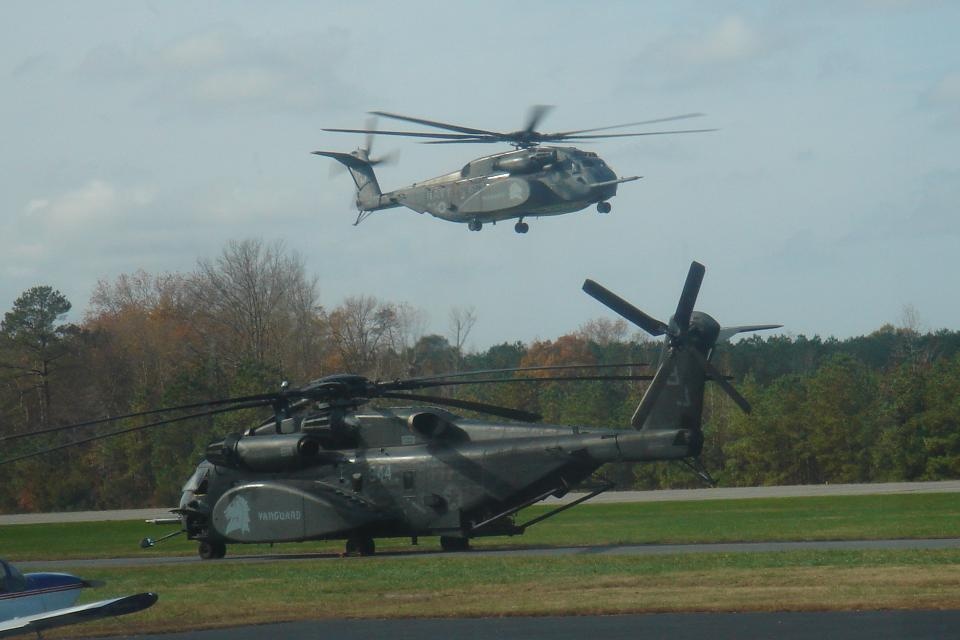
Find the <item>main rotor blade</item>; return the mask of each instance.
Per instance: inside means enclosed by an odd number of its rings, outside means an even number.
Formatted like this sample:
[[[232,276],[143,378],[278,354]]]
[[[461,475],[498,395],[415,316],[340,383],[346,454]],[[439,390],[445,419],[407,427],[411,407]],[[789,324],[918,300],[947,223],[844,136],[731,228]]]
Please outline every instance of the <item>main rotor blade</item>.
[[[581,140],[598,139],[660,135],[709,132],[718,131],[719,129],[714,128],[710,129],[680,130],[665,131],[645,132],[618,134],[580,135],[567,135],[556,137],[552,134],[547,134],[542,137],[543,141]]]
[[[439,380],[465,377],[476,375],[486,375],[490,374],[553,370],[592,369],[619,368],[632,367],[647,367],[650,363],[616,363],[612,364],[582,364],[560,365],[550,365],[504,368],[486,369],[425,376],[396,381],[384,385],[399,384],[404,386],[391,387],[395,389],[408,388],[407,383],[429,382]]]
[[[717,382],[721,387],[745,413],[750,414],[752,409],[749,403],[727,380],[706,358],[700,351],[695,348],[691,347],[690,351],[695,357],[710,378]]]
[[[472,134],[493,135],[503,135],[496,132],[435,121],[411,117],[402,115],[379,111],[370,111],[371,114],[388,118],[415,123],[437,128],[445,129],[462,133]]]
[[[661,321],[653,318],[594,281],[586,279],[582,287],[586,293],[625,318],[654,336],[660,336],[668,331],[668,326]]]
[[[158,426],[225,413],[236,410],[263,406],[269,403],[251,403],[247,406],[224,408],[182,416],[166,420],[157,421],[134,427],[127,428],[93,436],[79,440],[36,451],[11,458],[0,460],[0,466],[61,450],[116,436],[139,431]]]
[[[693,260],[690,266],[688,273],[678,304],[674,317],[674,321],[679,328],[681,332],[685,332],[689,326],[690,318],[692,314],[703,278],[705,273],[705,266]]]
[[[527,133],[532,133],[536,131],[537,126],[542,119],[549,111],[553,109],[553,105],[534,105],[530,110],[528,116],[527,123],[523,130]]]
[[[640,126],[657,123],[697,117],[700,117],[706,114],[700,113],[689,113],[675,116],[635,122],[615,125],[595,128],[570,131],[548,135],[568,136],[578,134],[588,133],[635,126]]]
[[[591,381],[618,381],[651,380],[653,376],[649,374],[625,374],[623,375],[595,375],[532,377],[506,378],[486,378],[466,380],[457,380],[428,382],[416,388],[436,388],[450,386],[467,386],[477,384],[502,384],[530,382],[568,382]]]
[[[420,402],[424,402],[475,411],[509,419],[527,422],[537,422],[543,419],[541,415],[531,412],[478,402],[424,395],[395,392],[386,392],[380,396],[395,399],[405,399]]]
[[[382,130],[358,129],[325,128],[322,131],[335,132],[386,135],[429,138],[448,139],[456,140],[465,139],[469,140],[477,138],[477,135],[472,135],[448,133],[415,132]],[[499,134],[490,134],[493,135],[501,135]]]
[[[506,142],[510,141],[508,140],[496,137],[479,137],[469,138],[465,137],[465,138],[456,139],[440,140],[425,142],[420,143],[423,144],[447,144],[470,143],[487,143],[485,144]]]
[[[126,419],[201,408],[217,406],[227,404],[240,404],[250,402],[259,402],[258,406],[266,406],[280,399],[280,394],[274,393],[270,394],[262,394],[223,399],[189,404],[130,413],[126,414],[37,430],[30,432],[0,436],[0,443],[30,437],[64,431],[72,429],[114,422]],[[236,409],[249,408],[246,406],[241,406]],[[231,407],[223,411],[235,410]]]

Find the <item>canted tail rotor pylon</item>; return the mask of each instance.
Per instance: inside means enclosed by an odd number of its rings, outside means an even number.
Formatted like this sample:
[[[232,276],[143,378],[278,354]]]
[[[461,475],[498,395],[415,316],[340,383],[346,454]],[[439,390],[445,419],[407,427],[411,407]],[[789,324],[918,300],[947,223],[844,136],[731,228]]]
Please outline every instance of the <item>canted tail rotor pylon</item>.
[[[373,142],[376,132],[376,118],[369,118],[367,122],[364,145],[349,153],[326,151],[316,151],[312,154],[330,157],[340,163],[331,165],[331,176],[341,168],[345,168],[350,174],[356,186],[356,194],[354,203],[358,212],[358,217],[354,224],[355,226],[371,213],[377,210],[397,206],[395,202],[383,202],[383,195],[373,168],[378,165],[395,163],[399,155],[397,151],[392,151],[379,157],[372,157]]]
[[[665,343],[659,366],[631,421],[635,429],[680,427],[700,430],[704,380],[715,380],[742,410],[749,413],[751,408],[748,402],[709,361],[717,341],[725,340],[738,333],[777,328],[783,325],[772,324],[739,326],[722,328],[709,314],[693,311],[706,268],[694,261],[691,265],[675,311],[668,324],[652,317],[589,278],[583,285],[584,291],[626,319],[655,337],[665,336]]]

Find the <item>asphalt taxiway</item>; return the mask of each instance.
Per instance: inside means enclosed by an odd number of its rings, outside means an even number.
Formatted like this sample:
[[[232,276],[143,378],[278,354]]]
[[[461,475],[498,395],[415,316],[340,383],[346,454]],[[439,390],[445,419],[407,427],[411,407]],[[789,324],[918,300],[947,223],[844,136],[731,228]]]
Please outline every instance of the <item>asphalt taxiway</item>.
[[[261,640],[265,637],[304,640],[327,638],[346,640],[385,638],[392,640],[488,640],[559,640],[589,638],[602,638],[606,640],[664,639],[671,640],[723,640],[727,639],[828,640],[939,640],[956,637],[960,631],[960,611],[885,611],[662,614],[558,617],[523,617],[459,619],[321,620],[281,623],[169,634],[129,636],[141,640]]]
[[[704,553],[758,553],[811,550],[815,551],[838,550],[928,550],[960,548],[960,538],[943,539],[915,539],[767,542],[735,543],[612,545],[573,547],[527,547],[504,549],[490,549],[478,548],[465,552],[445,552],[437,550],[412,550],[381,552],[370,558],[342,558],[346,561],[369,561],[379,557],[414,559],[432,557],[541,557],[579,555],[591,556],[628,555],[658,555]],[[152,556],[88,559],[73,559],[54,561],[24,561],[16,563],[24,570],[36,571],[53,570],[59,567],[82,568],[132,567],[137,566],[211,563],[193,555],[187,556]],[[264,563],[318,561],[342,559],[340,554],[326,553],[279,553],[256,555],[237,555],[214,561],[218,563]]]

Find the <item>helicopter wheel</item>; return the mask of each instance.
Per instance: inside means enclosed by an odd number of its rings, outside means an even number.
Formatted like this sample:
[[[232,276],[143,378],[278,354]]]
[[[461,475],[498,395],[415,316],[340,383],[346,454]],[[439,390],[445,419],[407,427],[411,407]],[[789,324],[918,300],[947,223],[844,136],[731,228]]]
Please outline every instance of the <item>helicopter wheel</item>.
[[[446,536],[441,536],[440,539],[441,548],[445,551],[450,552],[461,552],[470,550],[470,543],[469,538],[464,537]]]
[[[357,537],[346,540],[346,555],[353,556],[370,556],[375,554],[375,543],[372,537]]]
[[[468,229],[471,231],[480,231],[482,228],[482,222],[478,219],[473,219],[468,224]]]
[[[201,541],[198,550],[199,557],[204,560],[221,559],[226,555],[226,545],[221,542]]]
[[[609,202],[604,202],[597,203],[597,211],[602,214],[610,213],[612,206]]]
[[[523,234],[527,233],[529,229],[529,225],[524,222],[520,221],[515,224],[515,231],[519,234]]]

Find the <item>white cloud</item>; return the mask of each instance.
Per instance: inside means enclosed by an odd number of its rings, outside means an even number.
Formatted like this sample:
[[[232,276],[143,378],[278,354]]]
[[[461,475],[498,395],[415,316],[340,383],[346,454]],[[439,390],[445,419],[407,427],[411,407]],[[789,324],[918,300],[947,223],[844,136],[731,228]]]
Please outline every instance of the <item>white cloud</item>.
[[[155,197],[155,190],[145,187],[119,188],[106,181],[94,179],[77,189],[53,196],[35,198],[29,201],[24,209],[24,215],[32,219],[41,221],[49,228],[73,228],[110,219],[134,209],[142,208],[152,203]]]
[[[140,103],[152,108],[159,107],[180,116],[209,111],[248,111],[265,112],[290,111],[313,112],[325,106],[351,104],[360,91],[341,78],[342,70],[347,69],[348,44],[345,34],[333,30],[305,35],[288,35],[284,37],[255,36],[243,31],[222,26],[217,26],[157,45],[139,42],[135,45],[101,45],[89,51],[80,64],[79,69],[95,79],[118,82],[126,87],[137,86],[142,93]],[[133,77],[143,82],[132,82]]]
[[[53,66],[51,56],[43,54],[33,55],[28,56],[15,65],[11,73],[14,77],[25,76],[30,76],[36,74],[41,74],[50,70]]]
[[[260,99],[277,93],[283,83],[282,75],[262,68],[243,68],[217,72],[197,79],[195,86],[195,96],[201,101],[225,103],[242,100]]]
[[[261,179],[242,184],[237,182],[225,181],[210,183],[190,194],[189,199],[191,204],[193,221],[204,221],[214,226],[231,225],[243,225],[253,228],[263,225],[270,227],[293,225],[289,228],[316,220],[317,208],[304,191],[291,191],[286,183],[270,179]]]
[[[925,101],[932,106],[953,107],[960,107],[960,72],[951,72],[942,77],[925,95]]]
[[[740,15],[728,15],[706,24],[694,25],[682,31],[653,41],[642,48],[631,64],[628,85],[637,83],[646,84],[651,83],[659,89],[727,82],[732,74],[741,74],[769,68],[774,53],[791,44],[795,38],[786,34],[780,26],[758,25],[755,21]]]
[[[646,55],[654,55],[675,68],[677,64],[683,67],[694,68],[725,66],[752,60],[764,53],[771,45],[770,40],[740,16],[727,16],[708,28],[662,39],[651,46]]]
[[[764,49],[763,38],[739,16],[731,16],[725,18],[708,32],[673,44],[674,54],[678,60],[694,65],[726,64],[752,58]]]
[[[940,115],[940,124],[947,127],[953,127],[960,126],[960,72],[950,72],[941,77],[934,85],[921,95],[920,104],[925,107]]]
[[[201,68],[212,67],[222,63],[228,56],[229,45],[223,33],[219,32],[209,32],[192,35],[171,44],[159,52],[159,58],[163,63],[176,68]]]

